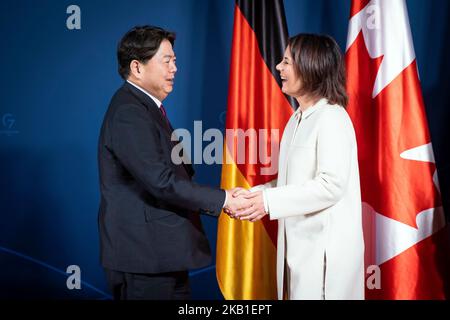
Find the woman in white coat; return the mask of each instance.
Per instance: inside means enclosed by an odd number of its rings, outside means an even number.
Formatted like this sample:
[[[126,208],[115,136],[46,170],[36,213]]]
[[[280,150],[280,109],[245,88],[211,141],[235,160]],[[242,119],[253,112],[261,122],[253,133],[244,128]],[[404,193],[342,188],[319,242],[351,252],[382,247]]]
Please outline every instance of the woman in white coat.
[[[249,193],[245,196],[251,203],[251,207],[234,213],[234,217],[244,220],[256,221],[268,214],[271,220],[278,219],[277,266],[278,299],[364,299],[364,247],[356,137],[352,123],[345,109],[347,102],[345,87],[345,67],[338,45],[328,36],[300,34],[290,39],[282,61],[276,66],[281,75],[283,92],[297,99],[299,106],[286,125],[280,145],[279,168],[277,181],[253,188],[251,194],[244,190],[236,192],[234,196]]]

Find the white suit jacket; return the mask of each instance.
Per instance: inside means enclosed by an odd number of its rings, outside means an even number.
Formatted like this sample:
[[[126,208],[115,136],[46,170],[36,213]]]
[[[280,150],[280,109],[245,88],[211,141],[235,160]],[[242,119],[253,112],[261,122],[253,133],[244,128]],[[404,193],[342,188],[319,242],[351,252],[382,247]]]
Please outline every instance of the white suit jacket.
[[[352,123],[345,109],[336,105],[329,105],[327,99],[322,99],[302,113],[299,109],[292,115],[285,128],[280,147],[278,179],[274,188],[269,188],[271,183],[262,186],[271,219],[278,219],[277,268],[277,286],[279,299],[283,298],[283,282],[285,263],[288,271],[289,299],[364,299],[364,244],[362,228],[362,216],[356,140]]]

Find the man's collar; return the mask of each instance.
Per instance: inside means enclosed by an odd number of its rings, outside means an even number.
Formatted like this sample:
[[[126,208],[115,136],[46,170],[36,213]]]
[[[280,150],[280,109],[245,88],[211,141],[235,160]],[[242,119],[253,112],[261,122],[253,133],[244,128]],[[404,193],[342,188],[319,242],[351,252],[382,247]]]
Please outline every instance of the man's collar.
[[[158,107],[159,109],[162,104],[161,100],[160,102],[159,100],[144,89],[132,82],[128,80],[126,80],[126,81],[137,89],[141,91],[151,98],[156,104]]]

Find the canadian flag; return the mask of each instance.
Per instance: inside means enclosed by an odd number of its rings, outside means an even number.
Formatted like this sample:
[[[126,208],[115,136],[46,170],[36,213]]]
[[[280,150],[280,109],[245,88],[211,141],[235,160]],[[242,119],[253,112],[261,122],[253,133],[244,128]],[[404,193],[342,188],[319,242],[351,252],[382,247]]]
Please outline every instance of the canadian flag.
[[[352,0],[346,52],[347,82],[349,101],[348,111],[353,121],[357,137],[362,193],[366,268],[372,265],[379,266],[379,281],[369,272],[367,276],[366,299],[446,299],[450,282],[449,246],[448,231],[442,206],[436,169],[421,90],[406,5],[403,0]]]

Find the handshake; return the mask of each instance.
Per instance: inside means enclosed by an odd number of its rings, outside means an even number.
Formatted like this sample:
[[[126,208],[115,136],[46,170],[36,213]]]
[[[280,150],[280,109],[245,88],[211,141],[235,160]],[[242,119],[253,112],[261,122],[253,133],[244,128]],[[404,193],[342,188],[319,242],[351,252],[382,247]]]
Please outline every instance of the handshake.
[[[227,195],[227,199],[226,203],[224,207],[224,212],[232,218],[242,220],[248,220],[252,222],[258,221],[268,214],[265,210],[264,206],[264,202],[263,195],[262,191],[251,192],[248,190],[241,188],[233,188],[235,189],[226,190]]]

